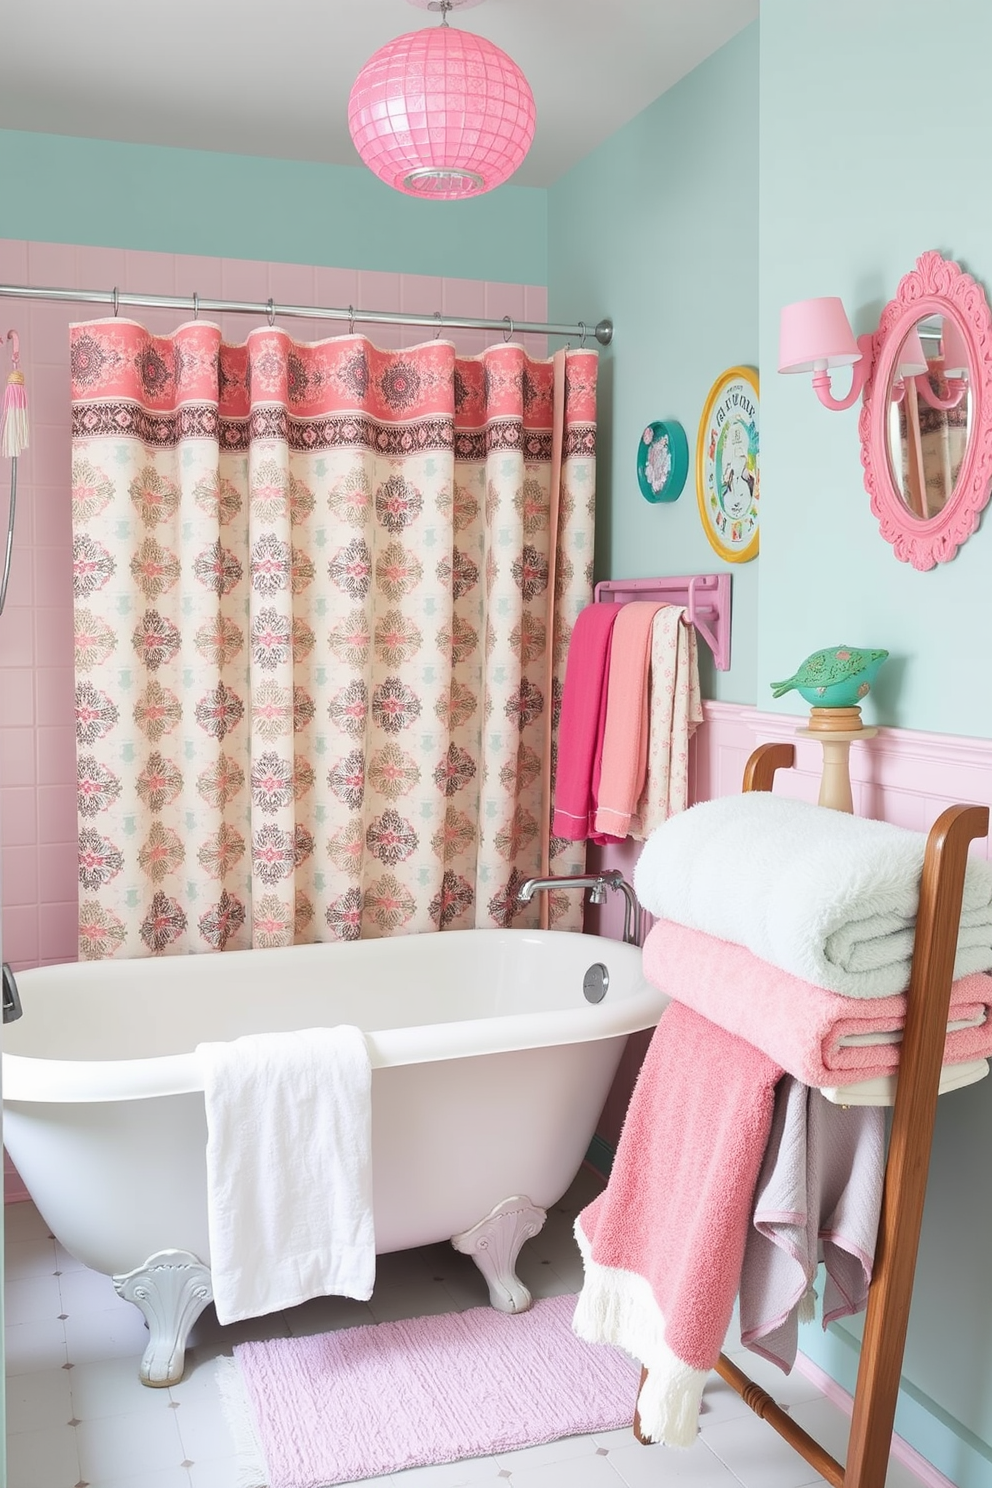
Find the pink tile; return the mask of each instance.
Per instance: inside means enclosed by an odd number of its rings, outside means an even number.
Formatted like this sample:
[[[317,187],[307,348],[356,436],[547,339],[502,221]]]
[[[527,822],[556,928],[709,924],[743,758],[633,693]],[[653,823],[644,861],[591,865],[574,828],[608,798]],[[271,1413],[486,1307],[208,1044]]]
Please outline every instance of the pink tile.
[[[310,307],[316,304],[315,293],[315,271],[311,266],[282,263],[271,263],[268,267],[268,296],[272,297],[277,304],[290,304]]]
[[[58,542],[65,545],[68,552],[71,543],[71,522],[69,480],[49,485],[35,485],[30,498],[35,540],[39,542]]]
[[[259,261],[225,258],[222,264],[222,278],[224,298],[262,303],[269,298],[268,279],[268,265]]]
[[[68,726],[38,728],[36,732],[37,758],[37,781],[39,785],[57,785],[69,783],[75,779],[76,771],[75,729]]]
[[[4,904],[13,907],[35,905],[38,899],[38,874],[37,849],[34,845],[26,846],[5,846],[0,855],[0,873],[2,877]]]
[[[30,609],[35,599],[30,549],[26,540],[30,531],[30,524],[23,512],[15,523],[15,533],[6,603],[14,609]],[[2,530],[0,534],[0,566],[2,566],[7,534],[6,491],[0,495],[0,510],[2,514]]]
[[[128,287],[128,265],[126,249],[85,245],[77,245],[75,251],[77,282],[79,288],[110,291],[116,286],[121,289]]]
[[[167,253],[133,250],[127,250],[125,254],[124,277],[120,287],[137,293],[170,295],[176,293],[176,255]],[[133,315],[133,310],[124,312]]]
[[[0,239],[0,277],[4,282],[16,284],[27,284],[29,275],[28,262],[28,243],[24,240]]]
[[[69,410],[71,393],[66,383],[64,406],[58,411],[64,416],[48,418],[43,422],[39,417],[33,422],[31,450],[25,453],[24,459],[31,457],[30,466],[25,465],[25,470],[34,486],[45,486],[58,492],[57,498],[62,511],[66,530],[69,524],[69,510],[72,464],[70,415]],[[37,500],[37,493],[33,491],[29,499],[33,510]],[[44,538],[44,530],[38,530],[38,537]],[[67,358],[67,348],[62,355]]]
[[[42,960],[55,963],[76,960],[78,951],[78,901],[74,896],[69,902],[44,904],[39,906],[39,950]],[[71,866],[75,870],[75,860],[74,855]]]
[[[41,845],[37,849],[38,872],[40,889],[39,904],[42,911],[46,904],[57,905],[76,900],[78,887],[78,837],[74,832],[71,839],[58,844]],[[47,947],[42,938],[42,954],[47,956],[57,954]],[[44,919],[39,923],[44,931]]]
[[[400,308],[401,291],[400,287],[401,275],[394,273],[361,270],[358,274],[357,297],[356,303],[360,308],[384,311],[394,311]]]
[[[35,614],[35,644],[38,666],[61,666],[73,659],[73,617],[71,603],[60,608],[50,607],[38,609]]]
[[[84,304],[40,302],[28,302],[24,307],[19,328],[22,332],[22,364],[25,370],[31,424],[32,444],[36,443],[34,436],[37,425],[37,403],[33,378],[28,373],[29,361],[32,368],[42,362],[55,363],[66,359],[69,340],[69,327],[72,322],[88,318],[88,308]]]
[[[350,305],[360,306],[359,292],[358,271],[349,269],[339,269],[317,266],[314,271],[314,304],[324,308],[346,308]],[[336,329],[347,333],[347,323]]]
[[[37,788],[37,840],[40,845],[49,847],[60,844],[75,843],[78,829],[77,812],[77,794],[73,782],[56,785],[42,785]]]
[[[2,909],[3,958],[10,962],[15,972],[25,969],[38,963],[38,912],[36,904],[14,906],[6,902]]]
[[[524,296],[525,319],[529,320],[546,322],[548,318],[548,292],[546,286],[536,285],[524,285]]]
[[[33,672],[27,668],[15,668],[7,667],[0,670],[0,727],[15,727],[32,726],[35,720],[34,681]]]
[[[34,287],[63,287],[68,288],[87,287],[77,284],[75,250],[74,245],[32,242],[28,246],[28,282]]]
[[[515,321],[525,320],[525,308],[524,289],[523,285],[491,282],[485,285],[486,318],[497,320],[509,316]]]
[[[486,314],[485,303],[485,285],[483,281],[457,278],[445,278],[442,282],[442,309],[448,314],[461,317],[474,318],[484,318]]]
[[[0,620],[0,668],[32,666],[34,662],[35,655],[32,631],[32,612],[30,608],[8,604]]]
[[[177,255],[175,260],[176,282],[176,290],[178,294],[192,296],[194,292],[201,297],[218,299],[223,298],[223,262],[220,258],[195,255]]]
[[[33,367],[31,385],[29,389],[30,405],[35,411],[37,423],[58,422],[67,418],[71,391],[67,350],[60,364],[43,362]],[[36,436],[31,436],[33,449]]]
[[[34,552],[34,568],[35,602],[39,608],[49,607],[60,610],[72,607],[72,581],[73,567],[72,550],[69,544],[70,533],[65,531],[63,544],[58,547],[36,546]]]
[[[37,840],[37,818],[35,789],[28,786],[0,788],[0,840],[5,847],[34,846]]]
[[[49,666],[39,668],[35,674],[35,688],[37,719],[38,725],[57,725],[74,724],[75,719],[74,688],[74,672],[71,666]]]
[[[0,787],[34,786],[36,782],[35,730],[26,728],[1,728],[0,733]]]
[[[443,310],[443,292],[444,280],[440,277],[403,274],[400,281],[400,309],[405,312],[433,315],[435,311]]]

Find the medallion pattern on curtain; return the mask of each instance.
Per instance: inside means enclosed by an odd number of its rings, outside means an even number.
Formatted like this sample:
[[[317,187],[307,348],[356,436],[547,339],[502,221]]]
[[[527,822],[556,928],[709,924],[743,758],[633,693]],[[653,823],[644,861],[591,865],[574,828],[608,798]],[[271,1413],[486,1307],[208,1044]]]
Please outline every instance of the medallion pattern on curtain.
[[[537,909],[517,904],[518,884],[540,870],[551,802],[545,732],[558,706],[571,625],[592,594],[596,353],[558,353],[565,366],[563,407],[554,408],[554,360],[535,361],[511,343],[462,360],[447,341],[384,352],[359,335],[300,345],[278,328],[256,329],[241,347],[222,343],[218,327],[196,321],[161,339],[134,323],[112,319],[72,327],[74,583],[81,957],[92,958],[230,949],[536,921]],[[550,841],[550,871],[581,872],[583,845]],[[578,928],[580,898],[564,894],[551,905],[555,925]],[[561,450],[561,483],[553,481],[553,450]]]

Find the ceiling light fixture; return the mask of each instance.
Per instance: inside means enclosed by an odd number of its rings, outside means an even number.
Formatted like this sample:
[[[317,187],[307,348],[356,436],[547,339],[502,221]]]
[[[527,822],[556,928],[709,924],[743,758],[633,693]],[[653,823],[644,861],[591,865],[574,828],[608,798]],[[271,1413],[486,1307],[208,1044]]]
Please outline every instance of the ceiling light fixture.
[[[386,184],[406,194],[441,200],[460,199],[489,191],[505,182],[522,163],[532,142],[537,114],[532,92],[521,70],[505,52],[484,37],[448,27],[448,12],[459,5],[481,3],[477,0],[410,0],[414,4],[441,13],[441,26],[403,34],[376,51],[358,74],[349,98],[348,119],[351,136],[364,163]]]

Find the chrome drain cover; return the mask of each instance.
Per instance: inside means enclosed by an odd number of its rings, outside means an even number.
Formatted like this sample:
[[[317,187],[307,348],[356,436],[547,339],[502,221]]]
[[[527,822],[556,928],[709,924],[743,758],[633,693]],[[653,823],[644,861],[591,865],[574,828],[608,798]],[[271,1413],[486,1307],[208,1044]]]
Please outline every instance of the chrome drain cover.
[[[586,1000],[592,1003],[599,1003],[605,998],[609,985],[609,973],[605,963],[593,963],[585,973],[583,980],[583,990]]]

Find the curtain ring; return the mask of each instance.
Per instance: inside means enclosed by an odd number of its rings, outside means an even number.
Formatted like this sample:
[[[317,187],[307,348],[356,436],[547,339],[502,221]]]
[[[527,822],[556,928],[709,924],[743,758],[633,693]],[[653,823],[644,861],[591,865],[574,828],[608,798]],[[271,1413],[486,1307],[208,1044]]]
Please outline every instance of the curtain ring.
[[[113,289],[112,296],[113,313],[115,318],[117,318],[119,313],[119,294],[118,287],[115,285]]]
[[[584,348],[584,346],[587,334],[587,328],[585,322],[580,320],[578,326],[581,334],[580,343],[580,349]]]
[[[508,343],[511,339],[514,333],[514,324],[511,316],[507,315],[502,318],[508,324],[508,330],[504,332],[504,342]]]
[[[355,325],[355,314],[353,305],[349,305],[348,309],[349,319],[349,334],[353,336]]]
[[[192,297],[192,304],[194,320],[198,320],[199,314],[199,297],[197,292],[193,292]]]
[[[434,318],[438,323],[434,338],[435,341],[439,340],[441,328],[442,312],[439,310],[434,312]]]
[[[274,300],[270,297],[266,303],[266,311],[268,323],[271,328],[274,324],[275,315],[274,310]]]

